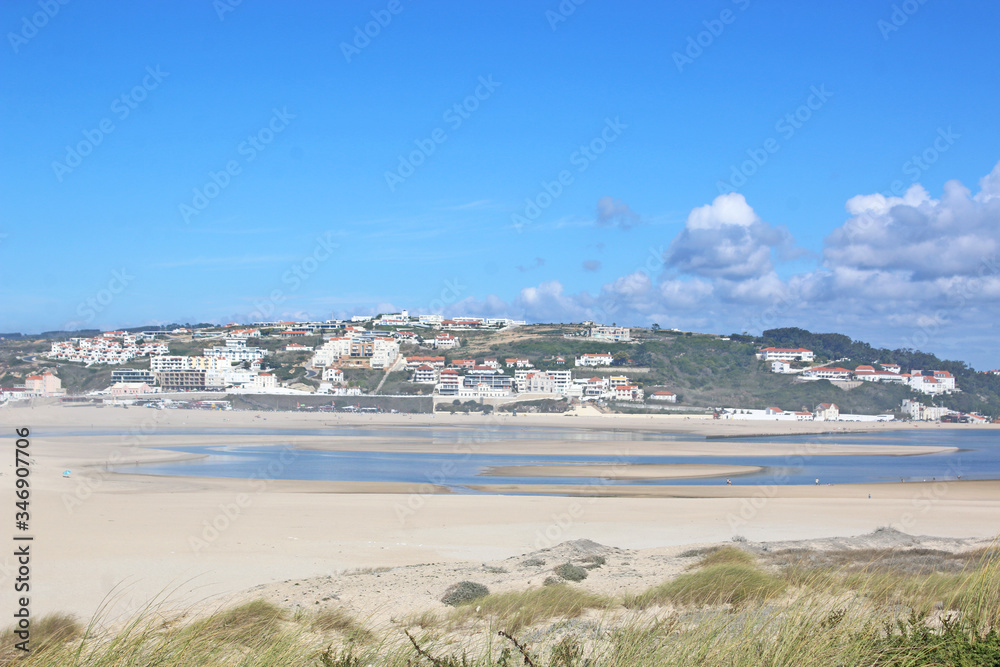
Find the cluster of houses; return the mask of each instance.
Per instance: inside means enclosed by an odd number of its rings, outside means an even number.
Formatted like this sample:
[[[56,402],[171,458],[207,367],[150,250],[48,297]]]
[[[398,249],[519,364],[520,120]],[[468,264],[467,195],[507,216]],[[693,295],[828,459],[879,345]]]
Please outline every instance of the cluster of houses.
[[[639,402],[645,399],[644,390],[623,375],[573,378],[573,371],[566,369],[538,370],[528,358],[454,359],[448,364],[444,356],[410,356],[405,359],[406,366],[412,373],[412,382],[434,385],[433,390],[438,396],[462,398],[500,398],[528,394],[543,397],[561,397],[585,400],[603,399],[621,401]],[[649,397],[653,400],[676,402],[676,394],[659,390]],[[578,366],[610,365],[611,355],[585,355],[607,357],[607,364],[576,361]],[[562,366],[566,363],[565,357],[548,358],[552,365]]]
[[[772,372],[786,374],[795,374],[802,380],[860,381],[901,384],[906,385],[917,392],[930,395],[947,394],[959,391],[954,377],[949,371],[939,370],[914,370],[905,374],[898,364],[880,364],[879,370],[872,365],[859,365],[853,370],[837,366],[819,366],[797,369],[791,367],[792,362],[812,363],[815,356],[813,351],[802,348],[779,348],[769,347],[761,349],[757,357],[770,362]]]
[[[125,363],[136,357],[166,354],[168,350],[166,344],[155,342],[149,334],[136,334],[120,331],[113,331],[104,333],[92,338],[78,337],[52,343],[50,350],[45,356],[53,359],[86,364],[117,365]]]

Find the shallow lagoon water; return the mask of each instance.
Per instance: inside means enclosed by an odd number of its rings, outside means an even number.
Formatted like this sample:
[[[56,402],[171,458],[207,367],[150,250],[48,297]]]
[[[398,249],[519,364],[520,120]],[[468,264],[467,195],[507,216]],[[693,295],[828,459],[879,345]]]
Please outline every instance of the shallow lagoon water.
[[[233,445],[214,447],[171,447],[167,450],[202,455],[196,459],[168,463],[119,466],[114,471],[156,475],[300,480],[435,483],[459,493],[473,493],[469,484],[493,484],[712,485],[725,484],[725,477],[660,480],[602,480],[598,478],[485,477],[478,474],[492,466],[588,463],[707,464],[763,466],[762,472],[730,478],[734,485],[783,484],[812,484],[818,478],[822,484],[871,483],[935,480],[1000,478],[1000,439],[995,431],[964,430],[958,429],[742,438],[726,438],[729,443],[793,442],[805,444],[901,445],[959,446],[958,452],[903,456],[750,456],[701,457],[695,456],[576,456],[468,454],[462,443],[531,439],[573,441],[638,441],[705,440],[702,436],[646,431],[586,430],[500,426],[485,430],[459,427],[363,428],[292,430],[223,429],[200,432],[196,435],[273,435],[275,446]],[[419,453],[301,450],[281,441],[285,436],[324,435],[337,440],[364,437],[429,439],[436,443],[455,443],[456,453]],[[177,431],[190,436],[192,431]]]

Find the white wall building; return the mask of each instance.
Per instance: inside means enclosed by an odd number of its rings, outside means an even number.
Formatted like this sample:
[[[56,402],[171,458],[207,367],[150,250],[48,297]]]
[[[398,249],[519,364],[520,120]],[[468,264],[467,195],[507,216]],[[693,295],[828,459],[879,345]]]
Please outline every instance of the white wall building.
[[[783,361],[797,361],[812,362],[814,359],[814,352],[804,348],[782,348],[768,347],[761,349],[757,356],[766,361],[782,360]]]
[[[592,326],[589,331],[589,336],[594,339],[605,340],[615,342],[627,342],[631,340],[629,328],[612,326]]]
[[[612,365],[613,357],[609,351],[608,353],[584,354],[577,357],[575,361],[575,365],[585,367],[608,366]]]

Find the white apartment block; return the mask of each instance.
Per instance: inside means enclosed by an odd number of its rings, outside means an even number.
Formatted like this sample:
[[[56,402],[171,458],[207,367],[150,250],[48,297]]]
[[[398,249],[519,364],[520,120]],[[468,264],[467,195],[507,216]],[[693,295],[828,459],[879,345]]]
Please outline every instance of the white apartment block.
[[[515,370],[514,385],[519,393],[543,393],[566,394],[572,384],[572,373],[568,370],[558,370],[542,371],[522,369]]]
[[[415,383],[420,383],[433,384],[438,382],[438,371],[434,368],[426,364],[422,364],[415,369],[412,380]]]
[[[769,347],[761,349],[757,356],[766,361],[773,361],[777,360],[786,361],[795,361],[812,362],[815,356],[813,351],[803,348],[782,348]]]
[[[917,401],[909,399],[904,399],[901,405],[901,411],[912,419],[919,421],[936,421],[941,419],[944,415],[953,413],[954,411],[944,407],[930,406],[926,406]]]
[[[150,358],[150,370],[155,373],[159,372],[185,370],[227,371],[231,369],[232,363],[227,359],[220,357],[196,356],[162,355]]]
[[[605,340],[615,342],[627,342],[631,340],[629,328],[612,326],[592,326],[589,331],[589,336],[594,339]]]

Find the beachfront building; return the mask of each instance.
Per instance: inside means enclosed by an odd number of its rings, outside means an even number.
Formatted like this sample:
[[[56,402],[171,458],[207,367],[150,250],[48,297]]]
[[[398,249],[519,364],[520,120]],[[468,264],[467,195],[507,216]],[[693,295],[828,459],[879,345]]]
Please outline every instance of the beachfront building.
[[[780,360],[789,362],[793,361],[812,362],[814,359],[814,352],[804,348],[784,348],[768,347],[760,350],[757,357],[765,361],[771,361]]]
[[[644,393],[643,389],[635,385],[624,384],[615,387],[615,391],[614,398],[619,401],[641,402],[644,398]]]
[[[500,374],[486,374],[470,373],[462,378],[462,383],[459,390],[459,396],[484,397],[504,397],[510,395],[513,387],[513,378]]]
[[[152,370],[131,368],[126,367],[112,370],[111,379],[112,384],[123,382],[132,382],[145,383],[151,386],[155,384],[155,376]]]
[[[206,374],[210,371],[202,370],[166,370],[156,374],[158,383],[161,387],[161,391],[169,392],[176,391],[206,390]]]
[[[132,396],[150,393],[154,391],[146,382],[118,382],[111,386],[110,393],[114,396]]]
[[[924,405],[918,401],[907,399],[903,399],[901,406],[901,412],[916,421],[937,421],[946,415],[953,414],[953,410],[944,407]]]
[[[675,393],[663,390],[654,391],[650,396],[650,400],[675,403],[677,400],[677,396]]]
[[[458,395],[462,382],[461,377],[457,371],[453,369],[445,369],[440,371],[438,381],[435,390],[439,395]]]
[[[437,370],[429,365],[425,364],[422,364],[415,368],[412,379],[413,383],[422,383],[433,384],[437,383],[438,377]]]
[[[613,359],[612,353],[608,352],[607,353],[583,354],[577,357],[575,361],[576,366],[590,367],[603,366],[611,366]]]
[[[838,421],[840,414],[839,407],[833,403],[819,403],[813,411],[813,419],[816,421]]]
[[[25,380],[24,388],[29,395],[37,397],[52,397],[65,395],[59,378],[50,372],[28,376]]]
[[[259,373],[254,379],[252,385],[253,389],[260,390],[276,389],[278,385],[277,377],[270,373]]]

